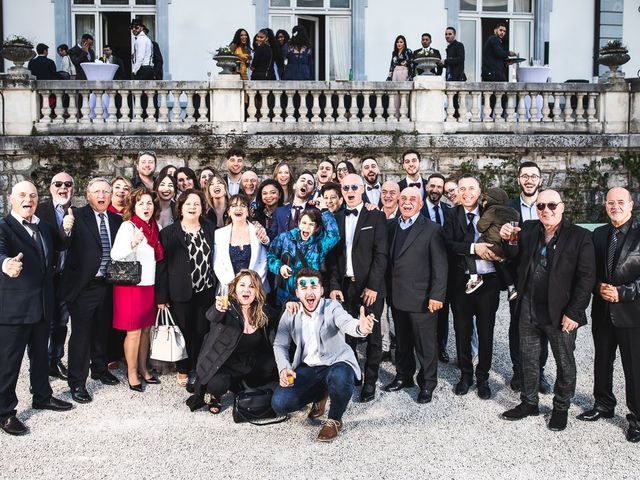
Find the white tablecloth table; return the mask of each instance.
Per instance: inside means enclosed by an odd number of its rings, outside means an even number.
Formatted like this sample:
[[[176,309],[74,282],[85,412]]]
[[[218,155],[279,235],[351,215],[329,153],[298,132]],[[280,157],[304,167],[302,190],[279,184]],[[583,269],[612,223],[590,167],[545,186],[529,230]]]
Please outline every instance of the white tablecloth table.
[[[113,79],[118,68],[118,65],[106,63],[85,62],[80,64],[88,80],[93,81],[109,81]],[[107,111],[109,106],[109,96],[107,93],[103,93],[102,97],[103,113],[102,117],[106,119],[108,115]],[[95,94],[92,93],[89,100],[90,118],[95,118],[95,109],[96,99]]]
[[[540,66],[520,66],[517,70],[517,81],[524,83],[546,83],[551,73],[550,67]]]

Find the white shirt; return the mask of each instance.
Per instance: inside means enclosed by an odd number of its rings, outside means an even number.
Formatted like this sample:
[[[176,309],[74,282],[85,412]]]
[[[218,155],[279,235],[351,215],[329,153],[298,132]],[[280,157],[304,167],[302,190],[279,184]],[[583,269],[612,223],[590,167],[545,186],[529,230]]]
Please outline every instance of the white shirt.
[[[536,206],[536,201],[532,205],[528,205],[523,198],[521,194],[519,198],[520,204],[520,210],[522,222],[529,220],[535,220],[539,219]]]
[[[139,261],[141,264],[141,281],[136,285],[143,286],[151,286],[155,284],[155,273],[156,267],[155,250],[147,243],[146,236],[133,250],[131,244],[138,228],[132,222],[126,221],[119,227],[111,252],[111,258],[115,261]]]
[[[405,221],[402,216],[398,214],[398,224],[402,230],[405,230],[414,224],[420,213],[418,212],[411,217],[409,218]]]
[[[381,191],[380,185],[381,184],[377,183],[373,185],[369,185],[365,183],[365,192],[368,199],[371,204],[378,206],[380,201]],[[369,188],[371,187],[375,187],[377,184],[378,188]]]
[[[322,364],[318,349],[319,321],[318,308],[309,316],[303,311],[301,315],[302,327],[303,348],[302,353],[302,361],[309,366],[323,365]]]
[[[150,39],[141,31],[135,38],[134,45],[134,49],[132,65],[132,71],[135,75],[142,66],[153,66],[153,45]]]
[[[230,196],[239,194],[240,190],[240,180],[239,178],[237,182],[234,182],[228,175],[227,179],[229,195]]]
[[[108,215],[108,211],[105,210],[103,213],[104,215],[104,220],[108,237],[109,237],[110,244],[113,245],[112,237],[110,231],[109,219]],[[97,223],[98,233],[100,233],[100,226],[101,222],[100,213],[94,210],[93,209],[95,217]]]
[[[416,187],[413,188],[417,188],[420,192],[421,196],[424,200],[425,196],[424,185],[423,180],[421,176],[419,176],[418,180],[415,181],[411,179],[407,176],[405,179],[408,187],[413,183],[417,183],[420,185]]]
[[[361,203],[354,208],[359,213],[356,215],[345,215],[345,243],[346,265],[346,269],[345,276],[350,277],[354,277],[354,273],[352,261],[352,256],[353,240],[356,228],[357,221],[363,207],[363,203]]]
[[[491,273],[495,273],[495,267],[492,261],[490,261],[479,258],[475,260],[476,264],[476,270],[478,275],[481,275]],[[479,207],[476,207],[473,212],[467,212],[465,209],[465,215],[468,213],[474,213],[473,223],[475,232],[474,237],[474,242],[475,242],[479,239],[480,235],[477,229],[477,224],[480,218]],[[475,254],[475,243],[471,243],[470,254]],[[468,219],[467,224],[468,226]]]

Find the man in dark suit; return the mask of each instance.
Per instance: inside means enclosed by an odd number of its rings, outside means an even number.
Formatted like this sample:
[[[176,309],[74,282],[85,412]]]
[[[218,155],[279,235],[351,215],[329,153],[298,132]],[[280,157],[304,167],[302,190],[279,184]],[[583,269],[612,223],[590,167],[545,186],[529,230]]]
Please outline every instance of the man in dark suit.
[[[489,37],[483,46],[482,65],[481,75],[482,81],[497,82],[504,82],[508,81],[507,74],[507,60],[509,56],[515,55],[515,52],[507,50],[503,44],[503,40],[507,32],[507,28],[506,24],[500,22],[495,25],[494,30],[494,34]]]
[[[446,50],[446,58],[444,61],[440,61],[439,64],[447,69],[446,78],[447,81],[466,81],[466,75],[464,74],[465,52],[464,45],[460,42],[456,40],[456,29],[452,27],[447,27],[445,31],[445,39],[448,44]]]
[[[57,72],[57,69],[54,61],[48,58],[48,46],[40,42],[36,47],[37,56],[30,60],[27,67],[38,80],[52,80],[61,79]]]
[[[298,218],[301,212],[305,209],[315,189],[315,179],[312,173],[308,171],[304,171],[298,178],[293,188],[293,198],[291,202],[277,208],[274,213],[271,228],[268,233],[272,240],[280,234],[298,226]]]
[[[430,33],[423,33],[421,37],[421,42],[422,48],[414,51],[414,58],[420,56],[426,56],[441,59],[441,55],[440,51],[436,49],[431,47],[432,38]],[[443,68],[442,65],[438,65],[438,66],[432,69],[431,73],[435,75],[442,75]],[[416,67],[415,71],[414,76],[422,74],[424,72]]]
[[[386,216],[379,210],[367,210],[362,200],[364,189],[363,179],[355,174],[347,174],[342,181],[343,197],[347,208],[337,212],[335,216],[340,234],[340,240],[327,257],[327,266],[330,276],[330,298],[341,302],[351,315],[356,316],[362,305],[375,315],[376,321],[372,334],[367,337],[367,346],[363,386],[361,392],[361,401],[366,402],[374,399],[382,353],[381,320],[385,294],[384,274],[387,266]],[[352,348],[357,357],[357,338],[347,336],[347,342]]]
[[[520,232],[517,246],[503,241],[503,248],[507,256],[516,260],[518,272],[518,293],[516,310],[520,323],[520,353],[522,365],[522,383],[521,404],[503,413],[502,418],[506,420],[519,420],[528,416],[538,416],[539,365],[541,332],[547,337],[557,365],[557,373],[554,391],[553,410],[547,427],[554,432],[566,429],[568,412],[576,385],[576,365],[574,355],[577,328],[587,323],[585,311],[589,304],[596,277],[595,272],[595,254],[590,232],[563,219],[564,205],[558,192],[549,189],[539,193],[537,204],[540,220],[525,222]],[[505,241],[520,228],[505,224],[499,232]]]
[[[365,182],[365,189],[363,195],[363,202],[371,204],[380,209],[382,208],[381,191],[381,187],[379,179],[380,170],[376,159],[372,157],[363,158],[361,165],[361,174]]]
[[[454,319],[458,363],[461,373],[461,378],[455,389],[456,395],[466,395],[473,382],[473,367],[471,349],[471,341],[473,330],[473,318],[475,315],[478,340],[478,363],[475,373],[479,397],[484,400],[491,398],[491,392],[488,382],[492,361],[495,316],[499,303],[500,283],[493,264],[498,258],[489,248],[487,243],[478,242],[479,235],[477,223],[482,212],[479,203],[481,192],[478,180],[471,175],[465,173],[458,183],[461,204],[447,210],[444,227],[445,242],[450,256],[448,292]],[[469,278],[465,257],[471,254],[475,255],[476,269],[483,279],[483,285],[470,294],[465,294],[465,286]]]
[[[408,187],[415,187],[420,191],[422,200],[424,202],[426,195],[426,187],[427,181],[421,177],[420,170],[421,155],[418,151],[411,149],[404,152],[402,156],[403,161],[402,163],[402,167],[406,174],[406,178],[400,180],[398,183],[400,191],[402,191]]]
[[[105,45],[103,48],[103,55],[100,59],[105,63],[109,63],[119,66],[114,76],[113,80],[125,80],[125,75],[124,64],[121,59],[113,55],[113,51],[110,45]]]
[[[542,182],[541,170],[535,162],[527,161],[521,163],[518,169],[518,176],[517,181],[521,192],[518,197],[510,201],[509,206],[520,213],[520,219],[519,226],[521,227],[524,222],[530,220],[538,220],[538,214],[536,203]],[[510,355],[513,368],[513,376],[510,381],[510,387],[515,391],[521,391],[522,380],[520,357],[520,351],[519,320],[515,311],[516,302],[509,302],[510,311],[509,340]],[[548,395],[551,391],[551,386],[544,374],[544,370],[548,356],[548,341],[542,332],[541,338],[540,373],[540,393]],[[513,264],[512,277],[517,280],[517,273]]]
[[[0,263],[2,271],[0,275],[0,428],[11,435],[27,434],[28,429],[16,416],[17,397],[16,388],[25,347],[30,344],[30,381],[33,394],[33,408],[59,411],[70,409],[72,404],[53,398],[47,374],[48,370],[47,349],[48,327],[53,308],[53,288],[54,242],[60,247],[62,241],[58,232],[49,224],[39,219],[35,214],[38,198],[36,187],[30,182],[25,181],[15,184],[10,195],[11,211],[0,223]],[[69,227],[72,221],[68,220],[65,225]]]
[[[53,269],[54,305],[49,328],[49,345],[48,349],[49,369],[49,375],[67,381],[67,368],[62,361],[67,333],[67,326],[69,319],[69,313],[66,303],[60,298],[59,293],[66,251],[57,249],[54,253]],[[63,171],[52,177],[50,188],[51,199],[41,202],[36,209],[36,215],[42,220],[59,229],[62,225],[64,218],[67,214],[74,194],[74,182],[72,177]]]
[[[624,373],[629,425],[626,436],[627,440],[634,443],[640,442],[640,343],[640,225],[637,220],[632,218],[633,202],[628,190],[617,187],[608,191],[604,206],[611,223],[595,230],[593,236],[596,259],[596,288],[593,295],[592,314],[592,327],[595,351],[594,374],[594,407],[578,416],[578,420],[595,421],[601,418],[613,418],[616,400],[613,394],[613,370],[617,347],[619,347]]]
[[[122,222],[121,217],[106,210],[111,202],[111,186],[108,181],[102,178],[93,178],[89,183],[87,189],[88,206],[72,210],[76,220],[65,260],[65,267],[61,284],[60,295],[67,303],[71,319],[72,329],[69,341],[69,368],[68,381],[73,399],[80,403],[89,403],[92,399],[86,389],[86,381],[91,363],[91,378],[100,380],[104,385],[114,385],[120,382],[107,370],[107,343],[113,315],[113,287],[105,283],[106,268],[110,260],[110,252],[117,232]]]
[[[447,255],[440,227],[419,214],[422,202],[418,188],[408,187],[401,192],[399,202],[400,216],[388,222],[389,248],[389,265],[387,274],[388,288],[388,302],[392,309],[397,341],[396,356],[396,375],[393,381],[385,387],[385,391],[396,391],[414,385],[415,358],[416,354],[420,365],[417,381],[420,390],[417,399],[418,403],[429,403],[437,383],[437,311],[441,309],[445,299],[447,280]]]
[[[87,80],[86,74],[80,65],[85,62],[95,62],[95,53],[92,47],[94,42],[92,35],[88,34],[83,34],[79,43],[70,49],[68,53],[71,61],[74,65],[76,70],[76,80]]]

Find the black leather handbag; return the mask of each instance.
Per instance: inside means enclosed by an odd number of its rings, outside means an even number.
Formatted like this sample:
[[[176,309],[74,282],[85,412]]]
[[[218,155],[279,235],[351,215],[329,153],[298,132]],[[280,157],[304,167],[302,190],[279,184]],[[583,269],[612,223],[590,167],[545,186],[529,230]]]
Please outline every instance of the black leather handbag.
[[[141,275],[142,267],[140,261],[112,261],[107,265],[106,278],[106,282],[110,284],[121,285],[137,285],[141,280]]]
[[[242,423],[247,422],[256,425],[267,425],[280,423],[288,419],[288,416],[278,418],[271,406],[271,401],[274,390],[267,388],[248,388],[237,393],[235,397],[232,411],[234,423]]]

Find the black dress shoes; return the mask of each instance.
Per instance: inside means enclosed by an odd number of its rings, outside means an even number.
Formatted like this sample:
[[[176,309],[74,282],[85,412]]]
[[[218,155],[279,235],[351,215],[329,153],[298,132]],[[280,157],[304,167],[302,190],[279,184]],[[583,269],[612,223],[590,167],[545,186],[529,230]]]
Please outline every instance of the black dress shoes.
[[[450,359],[448,352],[445,350],[441,350],[440,352],[439,350],[438,356],[439,360],[444,363],[449,363]]]
[[[119,380],[112,374],[107,370],[101,374],[92,374],[91,377],[93,379],[98,380],[105,385],[115,385],[119,384]]]
[[[551,415],[548,425],[548,429],[552,431],[561,431],[565,429],[567,425],[568,415],[568,411],[560,411],[554,408]]]
[[[84,386],[79,387],[71,388],[71,395],[73,400],[79,403],[88,403],[92,401],[92,398]]]
[[[461,379],[454,389],[454,393],[459,396],[466,395],[468,392],[472,384],[472,381],[464,379]]]
[[[612,411],[609,412],[600,410],[595,407],[582,413],[577,416],[577,419],[584,421],[588,421],[591,422],[596,421],[601,418],[611,418],[614,416],[614,412]]]
[[[68,371],[62,362],[58,360],[52,364],[49,368],[49,376],[59,378],[63,380],[68,380]]]
[[[72,404],[68,402],[58,399],[52,396],[46,402],[42,403],[33,403],[32,405],[33,409],[59,411],[64,411],[72,409]]]
[[[132,390],[141,393],[144,391],[141,383],[135,384],[132,385],[128,379],[127,378],[127,382],[130,390]]]
[[[430,403],[432,399],[432,391],[430,391],[426,389],[421,389],[417,397],[416,402],[420,404],[423,404]]]
[[[369,402],[373,400],[374,401],[376,388],[375,385],[370,384],[365,382],[362,388],[360,397],[360,401],[363,402]]]
[[[392,382],[384,387],[384,390],[388,392],[393,392],[398,391],[404,388],[409,388],[415,386],[414,380],[406,380],[400,379],[396,377]]]
[[[12,416],[0,421],[0,428],[9,434],[17,436],[26,434],[28,432],[28,428],[15,416]]]
[[[479,398],[485,400],[489,399],[491,396],[491,391],[487,380],[484,381],[479,381],[477,384],[477,393]]]
[[[630,422],[626,435],[626,440],[633,443],[637,443],[640,442],[640,426],[637,424],[631,424]]]
[[[538,405],[533,405],[522,402],[514,408],[504,412],[501,416],[502,419],[512,421],[520,420],[528,416],[537,416],[540,414]]]

